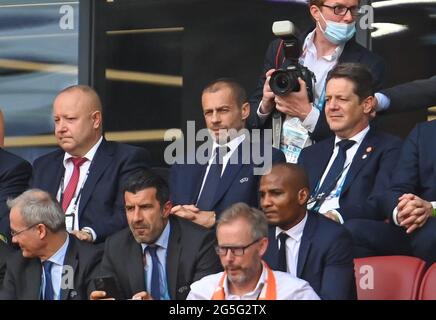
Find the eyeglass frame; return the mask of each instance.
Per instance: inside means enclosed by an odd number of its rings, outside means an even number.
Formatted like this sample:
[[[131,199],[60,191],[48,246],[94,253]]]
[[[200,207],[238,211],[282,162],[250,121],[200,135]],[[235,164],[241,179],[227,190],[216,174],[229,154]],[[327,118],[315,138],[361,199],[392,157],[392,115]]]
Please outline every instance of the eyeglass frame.
[[[336,5],[332,6],[324,4],[323,4],[319,6],[326,7],[332,9],[334,14],[340,16],[346,16],[347,12],[349,11],[351,15],[351,16],[355,17],[360,15],[360,9],[358,6],[348,7],[347,7],[343,5]],[[340,14],[336,12],[338,8],[346,8],[345,13],[341,14]],[[352,10],[356,11],[355,12],[354,14]]]
[[[15,231],[11,229],[10,233],[11,235],[11,237],[15,237],[26,231],[30,230],[40,224],[40,222],[38,223],[36,223],[30,226],[25,228],[25,229],[19,231]]]
[[[242,256],[245,254],[245,250],[257,242],[258,242],[263,238],[260,238],[255,240],[249,244],[245,246],[238,247],[230,246],[226,247],[222,247],[218,245],[215,246],[215,252],[220,256],[227,256],[229,249],[233,256]],[[240,254],[236,254],[235,250],[242,250],[242,253]],[[220,253],[220,250],[225,250],[225,253],[223,254]]]

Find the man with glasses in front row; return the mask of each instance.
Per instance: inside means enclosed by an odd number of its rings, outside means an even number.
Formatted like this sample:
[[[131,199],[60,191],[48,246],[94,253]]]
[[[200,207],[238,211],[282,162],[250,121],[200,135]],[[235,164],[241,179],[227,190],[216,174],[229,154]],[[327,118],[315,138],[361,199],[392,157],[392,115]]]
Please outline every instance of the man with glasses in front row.
[[[192,284],[187,300],[319,300],[319,298],[307,282],[280,271],[272,271],[262,259],[268,245],[268,231],[267,220],[262,212],[243,203],[236,203],[224,211],[218,221],[216,231],[218,244],[216,250],[225,271],[207,276]]]
[[[48,193],[38,189],[30,189],[13,200],[7,201],[10,208],[10,225],[12,242],[20,247],[21,251],[15,252],[8,257],[6,274],[0,296],[0,300],[78,300],[87,299],[93,287],[92,282],[101,259],[102,252],[91,244],[82,241],[71,235],[66,231],[65,220],[65,215],[59,203]]]
[[[314,101],[310,104],[304,81],[300,79],[300,90],[281,96],[275,95],[269,85],[270,76],[276,69],[285,68],[291,64],[290,60],[285,58],[284,54],[283,41],[278,39],[271,42],[265,56],[262,76],[259,79],[256,90],[249,99],[251,111],[248,121],[248,127],[261,128],[273,128],[273,145],[280,148],[285,154],[288,162],[296,162],[301,151],[304,147],[328,137],[331,133],[326,122],[324,110],[325,100],[325,87],[327,74],[337,63],[352,62],[361,63],[371,70],[374,80],[375,91],[381,89],[384,76],[384,63],[382,59],[360,45],[353,39],[356,29],[355,25],[359,15],[359,0],[309,0],[308,6],[311,17],[317,26],[305,37],[299,62],[313,72],[317,80],[313,88]]]

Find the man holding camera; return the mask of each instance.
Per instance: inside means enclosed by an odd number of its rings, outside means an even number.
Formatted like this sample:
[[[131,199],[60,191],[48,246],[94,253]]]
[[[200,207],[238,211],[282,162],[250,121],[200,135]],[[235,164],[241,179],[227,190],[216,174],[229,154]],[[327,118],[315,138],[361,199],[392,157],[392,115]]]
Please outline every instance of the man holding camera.
[[[249,122],[249,127],[260,128],[273,128],[273,145],[285,152],[288,162],[296,162],[301,151],[305,147],[328,136],[329,132],[323,109],[325,104],[325,81],[327,74],[337,63],[348,62],[358,62],[367,66],[373,74],[376,89],[380,89],[383,78],[384,65],[381,59],[354,41],[355,25],[359,10],[359,0],[309,0],[309,11],[316,24],[315,29],[306,36],[302,47],[303,51],[298,62],[314,73],[316,80],[313,90],[313,104],[309,100],[306,86],[302,79],[298,79],[299,89],[283,95],[278,95],[271,90],[270,83],[270,78],[275,69],[284,68],[293,63],[285,51],[286,40],[276,40],[271,43],[266,54],[264,68],[264,74],[259,80],[257,87],[250,100],[253,115]],[[283,34],[283,30],[278,30],[277,34]]]

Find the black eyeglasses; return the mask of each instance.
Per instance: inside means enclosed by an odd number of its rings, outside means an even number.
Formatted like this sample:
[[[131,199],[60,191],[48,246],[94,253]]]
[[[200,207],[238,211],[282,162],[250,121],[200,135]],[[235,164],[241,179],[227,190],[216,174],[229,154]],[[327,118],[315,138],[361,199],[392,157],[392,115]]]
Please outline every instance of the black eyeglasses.
[[[342,5],[336,5],[332,6],[323,4],[321,6],[333,9],[334,15],[345,16],[349,10],[350,12],[353,17],[358,16],[359,16],[360,12],[360,8],[356,6],[351,7],[347,7]]]
[[[10,233],[11,235],[11,237],[15,237],[22,233],[31,229],[38,225],[40,223],[35,223],[37,224],[34,224],[22,230],[18,231],[16,231],[11,229]]]
[[[257,239],[245,246],[241,247],[233,247],[229,246],[227,247],[215,246],[215,250],[218,255],[222,256],[226,256],[228,252],[229,249],[233,255],[236,256],[243,256],[245,252],[246,249],[254,244],[260,240],[261,239]]]

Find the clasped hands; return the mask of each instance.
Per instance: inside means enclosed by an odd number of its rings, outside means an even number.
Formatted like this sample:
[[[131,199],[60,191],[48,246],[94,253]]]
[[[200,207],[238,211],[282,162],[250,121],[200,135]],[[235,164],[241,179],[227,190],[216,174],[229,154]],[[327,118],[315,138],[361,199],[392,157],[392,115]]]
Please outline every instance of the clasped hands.
[[[431,203],[413,194],[404,194],[399,198],[399,202],[397,206],[397,221],[401,227],[405,228],[408,235],[425,224],[428,218],[432,216],[433,212],[433,208]]]
[[[190,220],[195,223],[203,226],[207,228],[213,227],[215,223],[215,211],[202,211],[194,205],[176,205],[171,209],[171,213],[183,218]]]

